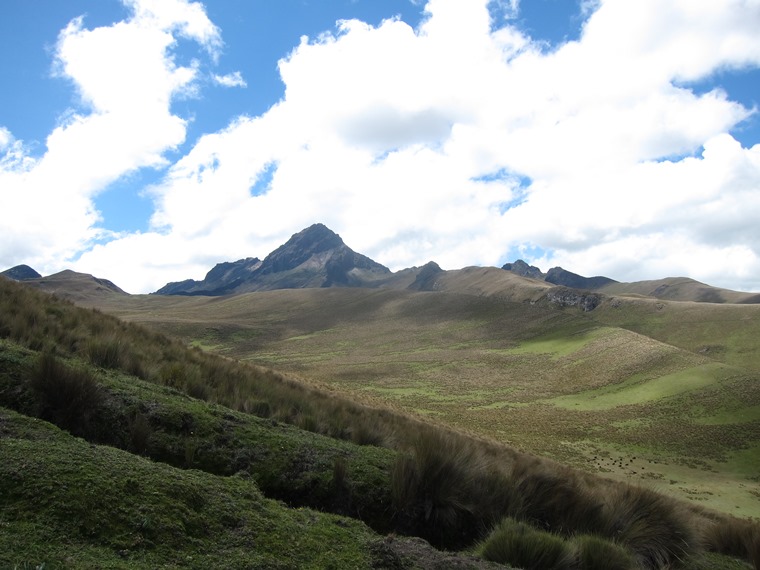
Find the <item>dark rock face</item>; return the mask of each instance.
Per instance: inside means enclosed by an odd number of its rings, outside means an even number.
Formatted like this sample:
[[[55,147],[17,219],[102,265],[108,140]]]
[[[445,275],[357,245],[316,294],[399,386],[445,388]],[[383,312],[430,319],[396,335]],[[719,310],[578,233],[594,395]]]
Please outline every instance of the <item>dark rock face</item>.
[[[501,268],[521,276],[541,280],[543,280],[545,276],[538,267],[528,265],[525,261],[519,259],[513,263],[507,263]]]
[[[211,270],[203,281],[190,280],[169,284],[158,290],[156,294],[175,295],[221,295],[253,291],[292,288],[345,286],[362,286],[389,275],[389,269],[350,249],[339,236],[322,224],[314,224],[291,237],[287,242],[271,253],[262,261],[254,257],[230,263],[220,263]]]
[[[567,271],[560,267],[551,268],[545,275],[538,267],[528,265],[524,260],[518,260],[513,263],[507,263],[502,268],[521,276],[541,280],[563,287],[586,290],[595,290],[617,281],[606,277],[598,276],[589,278]]]
[[[37,271],[27,265],[19,265],[1,272],[0,275],[16,281],[23,281],[33,279],[37,279],[42,277]]]
[[[179,282],[170,283],[158,290],[155,294],[168,295],[220,295],[242,283],[248,277],[262,264],[258,258],[247,258],[232,262],[224,262],[218,264],[208,272],[204,279],[200,281],[190,279]]]
[[[546,294],[546,298],[552,303],[564,307],[577,307],[586,312],[594,310],[602,301],[602,296],[594,293],[585,293],[565,287],[558,287],[551,290]]]
[[[544,280],[552,284],[581,289],[587,289],[591,290],[599,288],[612,283],[616,283],[616,281],[606,277],[599,276],[587,278],[565,270],[560,267],[556,267],[549,270]]]
[[[260,270],[260,274],[264,275],[286,271],[294,269],[316,255],[338,249],[347,248],[340,237],[322,224],[314,224],[291,237],[287,242],[278,248],[265,258]]]
[[[440,274],[444,272],[437,263],[432,261],[421,267],[413,283],[407,289],[419,291],[431,291],[435,290],[435,283]]]

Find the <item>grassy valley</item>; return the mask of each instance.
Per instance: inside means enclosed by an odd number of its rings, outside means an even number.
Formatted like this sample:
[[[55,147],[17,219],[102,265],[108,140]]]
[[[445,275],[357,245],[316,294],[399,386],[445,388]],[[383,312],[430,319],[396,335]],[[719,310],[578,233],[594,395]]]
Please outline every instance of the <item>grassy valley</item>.
[[[705,507],[708,501],[678,501],[622,474],[636,460],[622,454],[647,442],[639,406],[657,406],[652,431],[666,426],[668,403],[695,390],[657,387],[665,377],[704,368],[698,392],[718,384],[729,395],[747,371],[566,310],[463,294],[350,289],[276,291],[225,298],[130,296],[102,290],[86,298],[124,321],[0,279],[0,546],[0,565],[16,568],[147,568],[151,567],[382,568],[491,567],[492,562],[523,568],[745,568],[759,560],[758,525]],[[681,465],[676,457],[693,458],[696,449],[687,437],[675,434],[646,453],[659,453],[669,467],[703,472],[705,465]],[[735,422],[726,410],[698,425],[729,435]],[[739,464],[745,440],[728,440],[722,460]],[[597,456],[598,466],[575,469],[528,452],[543,451],[567,464]],[[652,397],[632,406],[621,393],[627,389]],[[603,365],[611,350],[622,354],[610,371]],[[621,395],[604,392],[618,382]],[[755,458],[744,456],[747,473]],[[626,438],[644,432],[637,443]],[[617,474],[623,481],[597,476]]]
[[[555,459],[592,473],[648,485],[687,500],[741,516],[760,517],[760,481],[756,478],[760,457],[760,363],[753,339],[760,338],[760,307],[753,305],[720,305],[612,297],[591,313],[540,302],[534,289],[505,294],[502,280],[494,285],[485,269],[476,295],[469,280],[466,293],[346,289],[315,289],[276,291],[224,298],[136,297],[104,305],[129,320],[147,323],[205,349],[277,369],[374,405],[383,405]]]

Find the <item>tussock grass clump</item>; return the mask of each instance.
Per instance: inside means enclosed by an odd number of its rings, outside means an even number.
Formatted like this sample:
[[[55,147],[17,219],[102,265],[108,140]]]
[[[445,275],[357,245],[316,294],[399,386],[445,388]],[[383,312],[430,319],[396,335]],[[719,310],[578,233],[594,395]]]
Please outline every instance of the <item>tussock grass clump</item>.
[[[721,516],[705,527],[703,539],[707,550],[748,560],[756,568],[760,568],[760,523]]]
[[[505,518],[492,532],[484,542],[477,549],[480,555],[487,560],[504,564],[509,564],[527,570],[569,570],[575,568],[575,552],[571,545],[560,537],[545,531],[538,530],[530,525],[510,518]]]
[[[638,567],[634,558],[629,550],[614,542],[592,535],[581,535],[574,539],[578,554],[578,567],[584,570],[632,570]]]
[[[85,346],[85,353],[91,363],[96,366],[111,369],[118,369],[122,368],[124,361],[124,349],[118,336],[111,334],[105,337],[98,337],[90,338]]]
[[[562,466],[529,456],[523,456],[513,464],[509,482],[509,503],[507,509],[509,515],[518,519],[526,520],[539,527],[562,534],[598,531],[601,525],[600,517],[604,506],[600,493],[586,485],[580,474]]]
[[[463,521],[470,521],[474,517],[475,506],[471,492],[473,488],[473,468],[474,454],[455,440],[434,432],[423,432],[414,440],[412,453],[399,455],[391,474],[391,486],[393,501],[403,527],[407,527],[414,534],[421,533],[437,543],[449,542],[454,535],[464,532]]]
[[[399,455],[391,471],[391,491],[400,527],[405,532],[425,537],[435,545],[462,546],[470,544],[502,515],[504,502],[498,499],[507,489],[507,483],[481,449],[456,434],[428,427],[420,430],[411,442],[409,452]]]
[[[631,549],[640,565],[645,568],[663,568],[678,564],[694,553],[700,551],[700,544],[689,512],[681,505],[674,500],[647,489],[630,485],[617,485],[610,490],[607,504],[605,508],[603,534],[614,538]]]
[[[39,408],[39,416],[79,436],[93,436],[93,420],[98,413],[105,397],[96,379],[88,369],[69,366],[50,353],[41,353],[36,368],[30,378],[30,385],[36,395]]]

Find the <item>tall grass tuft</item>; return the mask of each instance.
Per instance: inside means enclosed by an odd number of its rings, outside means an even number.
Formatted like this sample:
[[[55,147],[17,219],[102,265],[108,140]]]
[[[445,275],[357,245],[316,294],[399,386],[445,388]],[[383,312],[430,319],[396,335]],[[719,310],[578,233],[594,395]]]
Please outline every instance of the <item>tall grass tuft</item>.
[[[601,515],[604,505],[600,494],[589,488],[584,482],[580,475],[565,467],[541,459],[524,456],[514,462],[509,482],[509,500],[506,513],[517,519],[526,520],[539,527],[558,533],[567,535],[575,533],[596,532],[601,527]]]
[[[103,368],[112,369],[118,369],[122,367],[125,360],[124,351],[121,340],[117,336],[112,334],[105,337],[96,337],[90,338],[86,344],[86,354],[92,364]]]
[[[744,559],[753,564],[755,568],[760,569],[760,523],[721,516],[705,528],[704,537],[705,547],[711,551]]]
[[[104,400],[104,395],[94,377],[88,370],[68,366],[55,356],[47,352],[40,354],[36,368],[30,378],[30,385],[37,398],[39,409],[39,416],[78,436],[97,437],[92,421],[96,416]]]
[[[453,435],[442,430],[422,429],[413,440],[411,453],[400,455],[393,467],[391,475],[391,492],[399,521],[405,530],[423,536],[435,544],[448,546],[469,544],[481,531],[480,524],[482,516],[479,512],[483,504],[480,486],[480,476],[486,469],[482,455],[474,448]]]
[[[633,556],[629,550],[614,542],[597,536],[589,535],[582,535],[577,537],[572,541],[577,545],[579,569],[588,570],[634,570],[637,566]]]
[[[612,489],[605,509],[603,534],[616,540],[631,549],[640,565],[645,568],[655,569],[678,565],[699,549],[700,545],[689,513],[674,500],[647,489],[630,485],[619,485]]]
[[[570,570],[576,567],[575,552],[571,545],[561,538],[548,532],[539,530],[525,523],[517,521],[511,518],[505,518],[491,533],[484,542],[480,544],[477,550],[484,559],[502,564],[508,564],[527,570]]]

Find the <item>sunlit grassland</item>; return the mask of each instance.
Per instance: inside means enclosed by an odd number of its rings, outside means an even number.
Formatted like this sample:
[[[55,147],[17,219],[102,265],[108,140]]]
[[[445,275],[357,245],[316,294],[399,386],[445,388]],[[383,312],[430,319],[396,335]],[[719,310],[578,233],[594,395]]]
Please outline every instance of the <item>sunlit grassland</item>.
[[[760,466],[760,379],[758,307],[630,300],[602,306],[592,313],[465,295],[376,290],[324,290],[276,291],[224,299],[139,297],[107,309],[129,320],[145,322],[213,351],[277,369],[348,394],[359,401],[383,404],[613,478],[645,483],[698,504],[741,516],[760,517],[760,481],[749,466]],[[622,461],[598,461],[603,453]]]
[[[614,302],[606,303],[588,315],[595,321],[613,326],[622,327],[689,351],[706,355],[715,360],[760,372],[760,352],[757,348],[760,337],[760,305],[713,304],[705,303],[658,301],[650,299],[632,299],[618,299]]]

